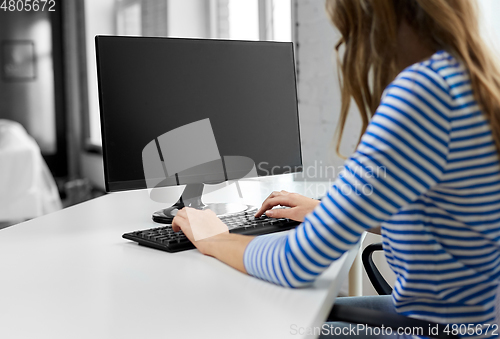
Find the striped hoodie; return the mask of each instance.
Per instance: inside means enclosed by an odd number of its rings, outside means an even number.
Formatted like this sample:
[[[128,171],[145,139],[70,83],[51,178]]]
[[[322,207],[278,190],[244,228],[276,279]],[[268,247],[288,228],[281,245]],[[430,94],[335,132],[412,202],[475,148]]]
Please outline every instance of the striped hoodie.
[[[343,170],[317,208],[307,216],[302,224],[288,233],[254,238],[244,252],[244,265],[250,275],[284,286],[299,287],[308,285],[335,260],[357,243],[364,231],[381,225],[384,250],[387,261],[397,277],[392,295],[396,310],[403,315],[448,324],[495,324],[495,297],[500,274],[500,165],[490,127],[473,95],[469,75],[463,64],[446,52],[440,51],[427,60],[404,69],[385,90],[380,104],[355,152],[346,162]],[[491,328],[486,337],[491,336]]]

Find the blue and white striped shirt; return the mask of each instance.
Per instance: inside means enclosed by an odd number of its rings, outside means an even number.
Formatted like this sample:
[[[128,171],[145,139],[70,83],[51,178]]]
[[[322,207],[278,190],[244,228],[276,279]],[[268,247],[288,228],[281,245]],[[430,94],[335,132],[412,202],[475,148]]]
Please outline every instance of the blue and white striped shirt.
[[[280,285],[298,287],[309,284],[335,260],[356,243],[365,230],[381,225],[386,258],[397,277],[392,296],[397,311],[404,315],[447,324],[495,324],[495,296],[500,274],[500,164],[490,127],[473,95],[469,76],[465,67],[447,52],[442,51],[433,55],[430,59],[407,68],[386,88],[380,104],[367,129],[356,151],[346,162],[343,170],[324,199],[300,226],[288,233],[256,238],[249,243],[244,255],[244,265],[249,274]]]

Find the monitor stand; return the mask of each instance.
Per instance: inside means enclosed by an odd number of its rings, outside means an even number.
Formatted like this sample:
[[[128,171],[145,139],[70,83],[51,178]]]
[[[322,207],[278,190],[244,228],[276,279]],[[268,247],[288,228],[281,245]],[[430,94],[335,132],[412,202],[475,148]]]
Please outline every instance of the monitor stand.
[[[202,197],[204,184],[187,184],[186,187],[178,201],[173,205],[155,212],[152,216],[154,222],[166,224],[171,224],[173,219],[179,210],[185,207],[190,207],[202,210],[209,209],[213,211],[218,216],[234,214],[239,214],[239,213],[255,209],[255,207],[250,205],[235,203],[212,203],[206,204],[202,202]]]

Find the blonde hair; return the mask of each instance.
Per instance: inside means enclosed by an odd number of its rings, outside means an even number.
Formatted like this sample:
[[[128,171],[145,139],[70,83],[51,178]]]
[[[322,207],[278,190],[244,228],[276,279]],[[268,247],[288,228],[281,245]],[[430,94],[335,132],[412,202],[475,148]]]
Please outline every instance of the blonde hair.
[[[475,3],[469,0],[326,0],[326,9],[332,22],[339,30],[342,36],[336,47],[339,64],[342,101],[340,116],[337,132],[337,141],[336,150],[338,154],[351,99],[355,101],[361,115],[363,135],[371,118],[379,105],[382,93],[386,87],[397,75],[397,37],[399,24],[404,20],[416,33],[424,44],[435,50],[443,49],[462,61],[469,72],[474,95],[490,125],[497,150],[500,150],[500,73],[492,56],[480,36]],[[340,59],[339,49],[341,45],[345,45],[342,62]]]

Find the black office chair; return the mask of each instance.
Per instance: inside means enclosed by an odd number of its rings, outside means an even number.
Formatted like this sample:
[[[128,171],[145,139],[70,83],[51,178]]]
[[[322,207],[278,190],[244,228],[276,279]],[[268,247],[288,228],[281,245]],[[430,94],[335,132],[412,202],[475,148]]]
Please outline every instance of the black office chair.
[[[445,325],[406,317],[402,315],[385,313],[375,310],[334,304],[327,321],[338,321],[356,324],[365,324],[374,327],[389,327],[396,331],[398,328],[417,327],[421,327],[425,330],[431,328],[438,327],[438,333],[435,335],[428,333],[424,333],[426,337],[433,338],[459,338],[459,336],[445,333]],[[382,243],[376,243],[370,245],[365,248],[362,254],[362,261],[366,272],[370,281],[379,295],[390,295],[392,292],[392,288],[386,281],[381,274],[374,263],[372,256],[374,251],[383,251]]]

